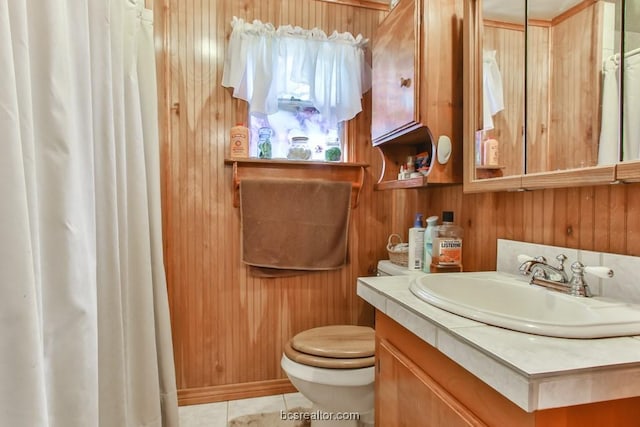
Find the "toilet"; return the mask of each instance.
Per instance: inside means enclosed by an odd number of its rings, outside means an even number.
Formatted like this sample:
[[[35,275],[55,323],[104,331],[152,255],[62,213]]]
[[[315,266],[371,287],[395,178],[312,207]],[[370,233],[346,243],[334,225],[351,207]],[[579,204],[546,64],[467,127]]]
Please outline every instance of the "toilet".
[[[311,411],[311,427],[339,427],[373,426],[374,394],[374,367],[375,333],[371,327],[347,325],[334,325],[314,328],[299,333],[286,343],[280,365],[296,389],[314,405]],[[359,413],[359,418],[340,419],[344,413]]]

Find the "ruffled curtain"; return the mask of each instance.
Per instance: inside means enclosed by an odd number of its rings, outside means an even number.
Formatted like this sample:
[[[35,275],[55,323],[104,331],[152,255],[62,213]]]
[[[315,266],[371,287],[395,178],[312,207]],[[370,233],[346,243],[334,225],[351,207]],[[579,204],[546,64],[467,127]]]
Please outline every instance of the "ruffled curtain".
[[[356,37],[349,33],[334,33],[328,36],[320,29],[305,30],[299,27],[282,26],[277,29],[271,24],[255,20],[251,24],[234,16],[231,24],[233,29],[230,39],[228,53],[225,59],[222,86],[234,88],[233,96],[248,102],[252,113],[272,114],[278,111],[278,94],[291,92],[290,83],[308,84],[310,88],[310,100],[322,116],[334,123],[348,120],[356,116],[362,109],[361,98],[371,87],[371,69],[365,58],[365,47],[368,41],[361,34]]]

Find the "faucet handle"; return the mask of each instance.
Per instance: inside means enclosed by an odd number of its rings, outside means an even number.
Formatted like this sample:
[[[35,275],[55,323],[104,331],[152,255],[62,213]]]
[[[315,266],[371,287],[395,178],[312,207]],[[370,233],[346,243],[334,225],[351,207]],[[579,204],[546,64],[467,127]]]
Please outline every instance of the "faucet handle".
[[[543,256],[539,256],[535,257],[525,254],[521,254],[517,256],[517,258],[519,263],[522,264],[529,261],[537,261],[545,263],[547,262],[546,258]]]
[[[589,273],[601,278],[610,278],[614,277],[614,271],[611,269],[607,267],[603,266],[585,266],[584,268],[584,272]]]
[[[573,275],[570,282],[572,295],[589,297],[591,294],[590,290],[584,278],[584,272],[589,273],[602,278],[611,278],[614,274],[613,270],[607,267],[599,266],[586,266],[580,262],[576,261],[571,266],[571,268]]]
[[[518,263],[522,264],[528,261],[534,260],[534,257],[525,254],[521,254],[517,256]]]
[[[580,261],[576,261],[571,264],[572,277],[569,283],[570,285],[570,294],[576,296],[588,297],[592,296],[591,292],[589,287],[584,279],[584,274],[586,267]]]
[[[555,257],[558,262],[559,260],[559,268],[560,270],[564,270],[564,263],[567,259],[567,256],[564,254],[560,254]]]

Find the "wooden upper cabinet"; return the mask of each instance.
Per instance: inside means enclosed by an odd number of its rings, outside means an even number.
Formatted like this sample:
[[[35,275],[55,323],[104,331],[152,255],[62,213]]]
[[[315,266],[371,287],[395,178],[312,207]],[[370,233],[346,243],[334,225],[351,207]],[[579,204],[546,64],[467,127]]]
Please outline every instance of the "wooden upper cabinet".
[[[462,183],[462,22],[463,0],[401,0],[383,21],[374,35],[372,53],[372,122],[371,133],[373,145],[380,149],[383,160],[383,169],[375,189],[414,188],[433,184]],[[429,153],[431,159],[429,171],[426,175],[413,179],[398,181],[398,172],[409,156],[414,156],[424,152]],[[440,147],[442,154],[451,153],[436,159]]]
[[[416,98],[418,83],[415,77],[419,72],[419,62],[416,61],[421,39],[415,37],[418,33],[418,23],[415,0],[402,0],[390,13],[378,29],[374,44],[372,55],[373,70],[372,81],[373,90],[372,109],[372,142],[376,145],[388,140],[398,133],[405,132],[415,127],[419,121]]]

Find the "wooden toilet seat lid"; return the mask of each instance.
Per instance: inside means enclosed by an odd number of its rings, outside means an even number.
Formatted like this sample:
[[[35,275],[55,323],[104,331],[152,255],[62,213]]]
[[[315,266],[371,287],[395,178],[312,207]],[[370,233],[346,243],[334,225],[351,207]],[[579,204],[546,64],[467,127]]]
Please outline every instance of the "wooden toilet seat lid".
[[[286,357],[295,362],[304,365],[315,367],[330,369],[354,369],[367,368],[373,366],[375,362],[375,356],[372,356],[360,358],[334,358],[318,356],[313,355],[300,352],[292,348],[290,339],[284,346],[284,353]]]
[[[301,332],[294,336],[290,341],[291,347],[299,352],[320,357],[344,359],[373,357],[375,350],[375,332],[371,327],[348,325],[332,325],[314,328]]]

